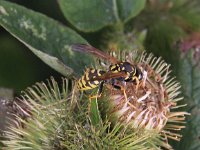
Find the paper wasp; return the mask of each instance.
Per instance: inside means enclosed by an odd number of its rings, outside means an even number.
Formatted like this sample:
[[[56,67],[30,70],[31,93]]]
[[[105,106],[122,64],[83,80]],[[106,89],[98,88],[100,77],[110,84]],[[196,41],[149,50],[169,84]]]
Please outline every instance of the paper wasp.
[[[123,62],[118,61],[115,57],[110,56],[109,54],[105,53],[100,50],[88,45],[82,44],[76,44],[72,45],[72,50],[86,53],[91,54],[99,58],[109,61],[111,64],[108,70],[107,71],[96,69],[86,69],[86,70],[83,76],[78,80],[77,85],[79,90],[88,90],[93,89],[97,87],[99,87],[97,98],[101,95],[104,83],[111,83],[112,86],[117,89],[124,90],[124,88],[123,87],[116,84],[116,81],[128,82],[132,82],[136,84],[136,88],[141,80],[143,79],[143,74],[140,68],[136,65],[134,65],[126,61],[121,61]]]

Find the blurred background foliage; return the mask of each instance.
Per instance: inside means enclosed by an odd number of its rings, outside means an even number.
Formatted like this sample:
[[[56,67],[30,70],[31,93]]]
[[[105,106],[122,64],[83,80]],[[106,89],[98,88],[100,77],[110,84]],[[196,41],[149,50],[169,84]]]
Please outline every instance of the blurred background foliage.
[[[148,51],[153,53],[158,56],[162,56],[168,63],[172,64],[172,68],[178,68],[177,58],[179,54],[177,43],[184,39],[184,37],[194,32],[198,32],[200,24],[199,7],[199,2],[195,0],[191,1],[181,0],[174,2],[167,0],[149,0],[140,14],[134,18],[129,20],[125,27],[125,33],[129,34],[126,38],[127,41],[132,42],[133,48],[143,48]],[[59,74],[40,61],[35,55],[28,51],[26,47],[13,37],[1,27],[0,30],[0,67],[1,71],[0,78],[0,83],[1,87],[11,88],[17,93],[26,87],[33,84],[35,82],[49,77],[50,75],[59,76]],[[75,30],[94,46],[99,47],[105,47],[106,43],[109,43],[110,48],[114,47],[115,42],[119,37],[111,38],[116,35],[115,33],[115,29],[109,26],[92,32],[85,32],[78,30],[69,22],[65,19],[60,9],[57,1],[53,0],[49,0],[48,3],[37,0],[33,1],[28,0],[9,0],[11,1],[46,15],[62,23]],[[114,45],[113,43],[108,40],[114,40]],[[177,69],[174,69],[177,75]],[[8,58],[12,56],[12,60]]]
[[[179,144],[175,144],[175,149],[195,150],[200,149],[199,132],[197,126],[200,122],[199,112],[200,100],[200,69],[199,65],[200,31],[200,0],[179,0],[175,1],[171,0],[147,0],[140,3],[144,3],[136,6],[136,15],[131,16],[133,10],[129,10],[129,6],[121,5],[119,18],[117,19],[111,16],[110,20],[105,19],[103,15],[99,19],[86,13],[83,17],[93,17],[98,20],[97,25],[91,26],[93,27],[88,26],[90,19],[84,25],[76,21],[82,20],[80,16],[77,18],[72,15],[78,13],[71,9],[64,9],[68,6],[73,8],[73,2],[62,0],[58,1],[54,0],[43,1],[35,0],[10,0],[10,1],[44,14],[58,21],[74,30],[84,38],[92,45],[93,45],[104,50],[112,49],[110,50],[123,49],[133,49],[146,50],[153,53],[157,56],[162,56],[166,61],[172,65],[173,73],[181,81],[186,102],[188,105],[188,111],[192,113],[192,117],[188,118],[188,126],[183,133],[183,141]],[[37,57],[25,46],[1,27],[0,28],[0,87],[13,90],[17,96],[20,92],[20,91],[38,81],[44,80],[50,76],[57,78],[63,75],[58,73],[45,64]],[[128,13],[131,18],[127,17]],[[95,9],[90,11],[92,12],[96,10]],[[66,2],[68,5],[64,6]],[[108,8],[108,15],[109,13],[109,6]],[[191,139],[187,140],[189,136]]]
[[[61,75],[55,71],[45,64],[30,51],[29,51],[27,47],[25,46],[11,35],[7,32],[1,27],[0,28],[0,71],[1,69],[0,78],[0,83],[1,87],[8,88],[14,90],[14,93],[19,94],[21,90],[22,90],[38,81],[41,81],[46,79],[50,76],[55,76],[59,77]],[[10,0],[13,2],[17,3],[26,7],[45,14],[60,21],[61,22],[65,22],[65,21],[56,1],[54,0],[49,0],[48,3],[39,1],[40,0],[33,1],[27,0],[29,1],[23,0]]]

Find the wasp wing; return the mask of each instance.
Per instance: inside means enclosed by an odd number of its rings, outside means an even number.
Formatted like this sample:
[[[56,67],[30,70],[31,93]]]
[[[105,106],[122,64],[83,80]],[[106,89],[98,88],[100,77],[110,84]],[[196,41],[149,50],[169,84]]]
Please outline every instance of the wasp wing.
[[[98,76],[94,78],[90,79],[90,81],[95,81],[95,80],[99,81],[104,80],[113,79],[123,77],[125,78],[127,75],[125,72],[119,72],[115,73],[111,72],[108,72],[100,76]]]
[[[102,59],[107,60],[114,64],[118,63],[119,62],[116,58],[109,55],[110,54],[105,53],[102,51],[89,45],[83,44],[76,44],[72,45],[72,50],[80,52],[88,53],[96,56],[97,57],[101,58]]]

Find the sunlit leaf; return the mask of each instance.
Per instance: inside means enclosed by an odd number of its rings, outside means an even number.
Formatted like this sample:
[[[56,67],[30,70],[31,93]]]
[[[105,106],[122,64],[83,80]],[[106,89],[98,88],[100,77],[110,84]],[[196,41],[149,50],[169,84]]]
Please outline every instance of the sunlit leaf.
[[[120,22],[120,23],[124,23],[138,14],[144,8],[146,0],[110,0],[106,1],[100,0],[72,0],[74,1],[68,0],[59,0],[59,2],[61,9],[65,16],[70,22],[72,24],[77,28],[80,30],[88,32],[95,31],[109,25],[114,25]]]
[[[76,43],[88,43],[83,38],[74,31],[60,24],[54,20],[49,18],[46,16],[12,3],[5,1],[0,1],[0,25],[3,27],[14,36],[28,47],[30,48],[30,50],[38,56],[46,63],[50,66],[64,75],[69,76],[73,73],[80,73],[83,71],[84,67],[93,63],[93,59],[89,56],[84,54],[77,53],[70,50],[70,45]]]

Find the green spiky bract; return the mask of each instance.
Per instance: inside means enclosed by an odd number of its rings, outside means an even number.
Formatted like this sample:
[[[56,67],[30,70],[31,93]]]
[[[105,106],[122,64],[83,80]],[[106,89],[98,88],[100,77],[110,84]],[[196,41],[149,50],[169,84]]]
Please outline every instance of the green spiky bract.
[[[6,150],[32,150],[55,149],[118,149],[145,150],[153,148],[158,148],[155,141],[157,141],[158,146],[160,141],[159,140],[158,135],[150,132],[146,132],[139,130],[134,131],[117,123],[113,125],[106,119],[102,122],[95,125],[91,123],[92,118],[88,117],[87,113],[87,99],[82,98],[74,86],[72,84],[72,89],[70,92],[69,89],[68,79],[63,79],[61,86],[52,78],[46,83],[38,83],[34,86],[26,90],[20,100],[27,107],[16,106],[27,116],[24,118],[16,115],[16,120],[10,125],[8,131],[4,132],[6,140],[2,141]]]

